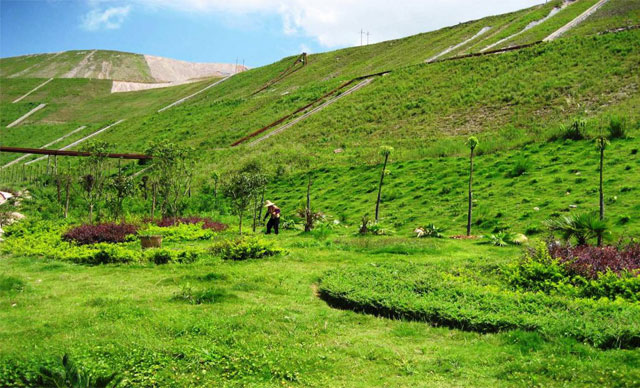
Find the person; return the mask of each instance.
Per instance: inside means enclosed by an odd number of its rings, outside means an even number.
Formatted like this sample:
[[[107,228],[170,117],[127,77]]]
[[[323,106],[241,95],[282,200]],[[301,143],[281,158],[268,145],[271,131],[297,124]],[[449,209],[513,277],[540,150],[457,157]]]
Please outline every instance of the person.
[[[271,217],[270,218],[267,224],[267,229],[266,234],[271,234],[271,228],[277,236],[279,232],[279,227],[281,210],[272,202],[268,200],[265,205],[267,211],[263,220],[264,221],[267,217]]]

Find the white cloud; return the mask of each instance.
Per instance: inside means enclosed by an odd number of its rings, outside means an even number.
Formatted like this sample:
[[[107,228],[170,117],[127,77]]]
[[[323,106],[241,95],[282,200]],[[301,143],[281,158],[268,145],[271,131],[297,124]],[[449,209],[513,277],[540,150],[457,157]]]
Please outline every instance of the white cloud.
[[[83,17],[81,27],[88,31],[94,31],[102,29],[117,29],[121,26],[131,9],[131,6],[127,5],[127,6],[107,8],[103,10],[98,9],[94,9],[90,11]]]
[[[542,0],[353,0],[183,0],[131,0],[155,8],[167,8],[188,12],[207,12],[219,14],[246,15],[253,17],[269,14],[281,16],[283,33],[290,35],[300,34],[312,38],[325,47],[336,47],[360,44],[360,29],[371,32],[371,43],[398,38],[496,14],[512,11],[542,3]]]

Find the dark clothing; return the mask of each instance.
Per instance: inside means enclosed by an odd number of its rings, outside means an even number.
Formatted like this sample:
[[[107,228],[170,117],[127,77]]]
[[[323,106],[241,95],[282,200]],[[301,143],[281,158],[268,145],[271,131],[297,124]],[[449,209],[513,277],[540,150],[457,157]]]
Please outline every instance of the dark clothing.
[[[267,230],[266,234],[271,234],[271,230],[273,227],[275,235],[278,235],[279,231],[280,215],[280,209],[275,206],[270,206],[268,209],[267,214],[265,214],[265,219],[270,216],[270,218],[267,224]]]
[[[273,228],[275,235],[278,235],[279,233],[279,227],[280,219],[278,218],[270,218],[270,219],[267,224],[267,229],[266,234],[271,234],[271,229]]]

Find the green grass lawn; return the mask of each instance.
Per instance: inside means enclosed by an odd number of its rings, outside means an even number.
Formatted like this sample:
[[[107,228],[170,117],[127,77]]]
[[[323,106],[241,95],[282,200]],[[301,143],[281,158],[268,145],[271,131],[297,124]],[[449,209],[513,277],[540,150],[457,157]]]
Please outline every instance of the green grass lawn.
[[[634,386],[640,378],[637,367],[640,357],[638,350],[598,350],[570,339],[545,340],[537,334],[518,331],[484,334],[434,327],[424,323],[390,320],[331,308],[315,294],[315,285],[327,270],[353,265],[408,262],[425,264],[442,270],[455,266],[502,265],[522,255],[518,248],[498,248],[473,242],[446,240],[418,240],[399,237],[359,238],[341,231],[324,241],[287,232],[276,238],[288,253],[280,257],[243,262],[225,262],[212,257],[190,265],[82,266],[34,258],[4,257],[0,261],[3,285],[0,296],[0,356],[4,378],[28,371],[33,374],[41,363],[49,363],[68,352],[78,364],[95,371],[121,370],[127,386],[340,386],[357,387],[380,386]],[[210,289],[214,296],[212,303],[192,305],[173,298],[188,286],[195,290]],[[21,291],[9,291],[7,277],[21,281]]]

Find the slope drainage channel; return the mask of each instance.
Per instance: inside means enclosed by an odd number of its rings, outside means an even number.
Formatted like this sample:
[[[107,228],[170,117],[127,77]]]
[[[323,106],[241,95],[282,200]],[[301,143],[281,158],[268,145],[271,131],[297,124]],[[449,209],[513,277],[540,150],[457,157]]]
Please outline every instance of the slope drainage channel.
[[[18,119],[8,125],[7,124],[7,128],[11,128],[16,126],[33,114],[47,106],[45,105],[47,104],[41,104],[36,107]]]
[[[543,40],[544,42],[548,42],[556,39],[575,27],[581,23],[594,13],[601,7],[609,0],[601,0],[595,4],[580,15],[544,39]]]
[[[47,84],[53,80],[53,78],[50,78],[41,84],[37,86],[33,89],[22,96],[13,101],[12,103],[16,103],[20,101],[39,89]]]
[[[242,138],[231,144],[231,147],[235,147],[260,134],[280,124],[302,112],[306,111],[308,109],[332,96],[338,94],[342,90],[355,82],[382,75],[389,73],[389,71],[379,73],[366,76],[358,77],[346,82],[310,103],[283,117],[268,125]]]
[[[122,119],[110,125],[109,125],[78,140],[66,146],[61,148],[60,151],[66,150],[87,140],[109,129],[114,126],[118,125],[124,121],[124,119]],[[48,156],[43,156],[26,163],[25,164],[25,165],[29,165],[45,159]]]
[[[72,135],[86,128],[86,126],[82,126],[78,128],[47,144],[39,148],[42,149],[46,148],[48,147],[59,142]],[[25,154],[1,167],[0,169],[3,169],[15,164],[19,162],[32,155],[33,154]]]
[[[215,82],[196,92],[192,94],[174,102],[167,106],[157,111],[157,113],[159,113],[171,108],[182,103],[211,88],[225,81],[231,77],[232,76],[228,76],[224,78]]]
[[[260,138],[255,140],[248,145],[250,146],[254,146],[272,136],[276,135],[293,126],[299,122],[312,115],[318,112],[340,99],[362,88],[372,82],[374,78],[369,78],[364,80],[345,92],[334,97],[333,97],[317,107],[307,112],[301,116],[284,125]]]
[[[479,37],[483,35],[493,27],[488,26],[481,29],[478,33],[454,46],[448,48],[436,55],[425,61],[427,63],[433,63],[439,58],[469,43]]]
[[[565,1],[560,7],[555,7],[550,11],[548,15],[541,19],[531,22],[521,30],[517,32],[483,48],[480,52],[484,52],[489,50],[520,35],[525,32],[545,22],[554,16],[563,9],[567,7],[569,3]]]

